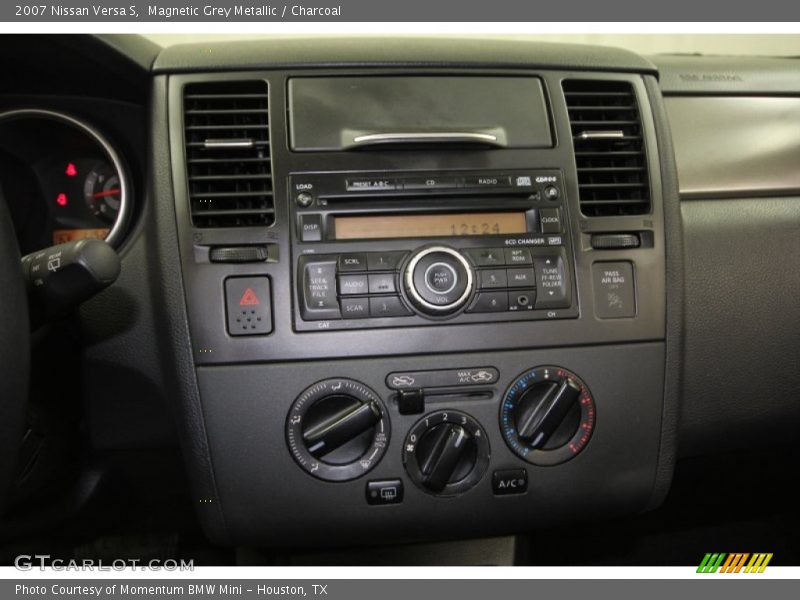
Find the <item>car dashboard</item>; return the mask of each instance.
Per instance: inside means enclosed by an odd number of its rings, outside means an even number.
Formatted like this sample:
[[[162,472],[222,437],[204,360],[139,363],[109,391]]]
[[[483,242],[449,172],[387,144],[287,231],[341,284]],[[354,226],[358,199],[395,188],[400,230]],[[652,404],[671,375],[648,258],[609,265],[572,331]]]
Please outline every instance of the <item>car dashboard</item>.
[[[624,519],[658,508],[668,495],[678,460],[789,443],[800,420],[794,397],[799,378],[800,208],[797,199],[797,60],[666,56],[644,57],[617,49],[517,41],[328,39],[186,44],[159,49],[134,36],[54,37],[50,43],[68,48],[54,67],[69,81],[69,62],[100,55],[107,85],[66,82],[67,93],[49,94],[30,76],[0,93],[0,176],[23,254],[78,237],[106,238],[123,259],[117,284],[82,306],[74,321],[43,334],[40,368],[55,361],[65,344],[81,352],[68,376],[83,423],[30,424],[32,446],[16,492],[20,503],[41,493],[65,438],[80,434],[89,453],[144,452],[153,458],[179,447],[187,494],[206,537],[222,546],[321,548],[508,536],[551,528]],[[13,37],[2,42],[34,56],[47,50]],[[85,469],[72,467],[73,483],[90,498]],[[39,413],[57,413],[45,384]]]

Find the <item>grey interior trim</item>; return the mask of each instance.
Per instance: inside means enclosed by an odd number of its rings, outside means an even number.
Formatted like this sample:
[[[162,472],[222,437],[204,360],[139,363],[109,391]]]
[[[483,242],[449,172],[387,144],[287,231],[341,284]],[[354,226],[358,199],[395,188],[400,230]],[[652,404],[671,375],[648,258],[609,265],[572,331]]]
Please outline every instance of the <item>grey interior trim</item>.
[[[661,90],[665,96],[674,95],[787,95],[800,93],[800,62],[787,58],[739,56],[663,55],[648,57],[659,69]]]
[[[685,198],[746,197],[796,194],[800,189],[800,170],[797,165],[800,154],[800,98],[764,97],[667,97],[665,101],[671,125],[679,174],[681,196]]]
[[[796,441],[800,418],[796,393],[800,385],[800,315],[797,310],[800,288],[800,197],[682,202],[681,209],[683,220],[686,269],[686,301],[685,374],[680,436],[680,456],[693,456],[737,450],[751,450],[755,445]]]
[[[213,44],[201,43],[175,45],[164,49],[157,58],[153,68],[155,72],[186,72],[294,67],[359,66],[485,66],[515,68],[522,67],[595,71],[638,72],[657,73],[655,66],[647,59],[627,50],[598,46],[530,42],[518,40],[477,40],[473,38],[388,38],[384,37],[364,38],[315,38],[311,41],[303,38],[242,41]]]
[[[684,365],[685,305],[683,243],[683,236],[678,189],[678,176],[673,145],[663,99],[657,81],[652,77],[644,77],[652,110],[656,134],[663,196],[664,236],[666,259],[666,302],[664,398],[662,414],[660,447],[655,480],[651,497],[646,510],[654,509],[661,504],[669,492],[678,452],[677,446]]]

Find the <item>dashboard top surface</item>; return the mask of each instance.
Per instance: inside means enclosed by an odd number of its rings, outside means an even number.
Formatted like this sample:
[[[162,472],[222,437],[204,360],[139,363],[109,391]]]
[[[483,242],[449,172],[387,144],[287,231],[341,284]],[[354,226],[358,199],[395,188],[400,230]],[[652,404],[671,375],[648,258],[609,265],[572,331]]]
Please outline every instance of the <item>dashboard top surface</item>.
[[[171,46],[160,52],[153,65],[155,73],[208,71],[228,69],[299,68],[310,66],[476,66],[569,69],[592,71],[605,71],[655,73],[656,69],[649,60],[627,50],[597,46],[467,38],[381,38],[377,37],[335,38],[316,37],[312,39],[296,38],[284,38],[228,43],[196,43]]]

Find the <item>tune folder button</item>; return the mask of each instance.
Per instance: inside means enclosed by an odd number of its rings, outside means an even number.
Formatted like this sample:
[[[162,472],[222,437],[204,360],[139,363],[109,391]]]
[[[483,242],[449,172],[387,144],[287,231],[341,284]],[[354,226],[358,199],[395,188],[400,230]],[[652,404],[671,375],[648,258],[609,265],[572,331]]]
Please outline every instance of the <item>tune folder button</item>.
[[[560,308],[569,306],[567,278],[564,261],[560,255],[535,257],[534,261],[534,267],[536,278],[537,297],[536,304],[536,309]]]

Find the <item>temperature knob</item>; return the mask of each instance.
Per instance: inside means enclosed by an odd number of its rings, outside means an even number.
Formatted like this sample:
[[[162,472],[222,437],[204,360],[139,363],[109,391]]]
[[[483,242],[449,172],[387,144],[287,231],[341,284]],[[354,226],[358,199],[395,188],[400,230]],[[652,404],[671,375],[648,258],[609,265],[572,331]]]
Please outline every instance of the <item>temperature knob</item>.
[[[501,405],[500,422],[502,433],[510,449],[526,461],[539,465],[554,465],[568,461],[584,449],[590,438],[595,425],[595,403],[588,388],[574,373],[559,367],[547,366],[533,369],[518,377],[509,388]]]
[[[412,481],[425,490],[436,495],[450,496],[466,491],[480,481],[489,463],[490,451],[487,436],[479,424],[471,416],[455,411],[441,411],[428,415],[416,423],[407,436],[404,446],[403,460],[407,471]]]
[[[337,378],[325,380],[310,386],[297,398],[287,418],[286,429],[287,442],[291,452],[298,464],[315,477],[332,481],[342,481],[357,478],[373,468],[379,461],[385,452],[389,437],[389,424],[386,412],[377,394],[365,385],[353,380]]]

